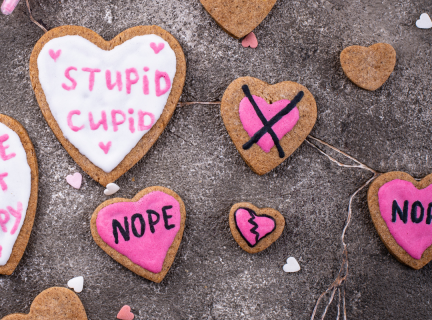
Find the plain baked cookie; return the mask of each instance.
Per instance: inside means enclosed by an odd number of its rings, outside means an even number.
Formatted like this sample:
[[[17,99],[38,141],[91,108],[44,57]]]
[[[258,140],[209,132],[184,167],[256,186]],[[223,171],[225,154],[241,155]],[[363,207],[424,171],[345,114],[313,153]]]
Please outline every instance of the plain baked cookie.
[[[38,167],[36,155],[33,145],[26,131],[20,123],[10,117],[0,114],[0,213],[0,274],[4,274],[8,275],[12,274],[22,257],[27,246],[35,218],[38,196]]]
[[[171,267],[182,239],[186,217],[186,211],[183,201],[176,193],[169,189],[157,186],[147,188],[141,191],[132,199],[115,198],[104,202],[95,210],[91,219],[91,232],[96,243],[109,255],[115,260],[130,270],[143,277],[157,283],[161,282]]]
[[[146,154],[164,130],[172,116],[182,92],[186,73],[186,62],[180,44],[170,33],[157,26],[139,26],[125,30],[110,41],[106,41],[96,33],[84,27],[72,26],[63,26],[51,30],[44,34],[34,47],[30,60],[30,76],[35,94],[43,115],[56,136],[70,155],[82,169],[94,179],[104,186],[113,182],[134,165]]]
[[[53,287],[45,290],[36,297],[31,305],[29,314],[25,314],[19,313],[6,316],[1,320],[78,320],[86,320],[88,319],[84,308],[79,298],[75,293],[68,289],[59,287]]]
[[[224,123],[233,142],[240,154],[247,164],[255,173],[262,175],[272,170],[285,160],[303,143],[315,124],[317,116],[317,109],[315,99],[306,87],[294,82],[287,81],[272,85],[258,79],[250,77],[241,77],[231,83],[224,93],[221,104],[221,113]]]

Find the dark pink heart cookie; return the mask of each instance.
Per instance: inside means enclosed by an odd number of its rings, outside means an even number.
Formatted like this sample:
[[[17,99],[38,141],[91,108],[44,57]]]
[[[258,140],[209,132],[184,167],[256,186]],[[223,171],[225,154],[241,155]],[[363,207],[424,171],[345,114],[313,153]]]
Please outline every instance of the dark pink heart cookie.
[[[266,215],[257,216],[253,210],[245,208],[239,208],[235,213],[235,220],[236,226],[240,234],[244,239],[250,247],[254,247],[259,241],[272,232],[273,232],[276,227],[276,223],[274,218],[270,216]]]

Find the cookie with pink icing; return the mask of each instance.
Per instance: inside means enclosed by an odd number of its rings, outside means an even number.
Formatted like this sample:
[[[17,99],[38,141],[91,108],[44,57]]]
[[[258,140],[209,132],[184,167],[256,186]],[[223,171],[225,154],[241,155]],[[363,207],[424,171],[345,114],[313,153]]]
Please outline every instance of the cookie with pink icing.
[[[26,131],[16,120],[4,115],[0,115],[0,274],[11,275],[19,262],[26,248],[33,225],[36,211],[38,188],[38,170],[36,156],[34,148]]]
[[[280,237],[284,229],[285,224],[285,220],[281,213],[276,210],[269,208],[260,209],[249,203],[244,202],[235,204],[231,209],[229,216],[229,222],[231,231],[234,238],[241,248],[250,253],[257,253],[267,248]]]
[[[310,132],[316,122],[317,110],[314,98],[307,88],[299,84],[287,81],[272,85],[251,77],[243,77],[232,82],[225,92],[221,104],[221,114],[228,132],[239,153],[252,170],[261,175],[270,171],[287,159],[301,144]]]
[[[110,41],[106,41],[92,31],[83,27],[65,26],[51,30],[43,35],[34,48],[30,61],[30,75],[39,105],[48,123],[59,140],[75,161],[93,178],[104,186],[113,182],[143,157],[166,127],[175,109],[183,88],[186,70],[186,64],[183,52],[177,40],[168,32],[156,26],[144,26],[128,29]]]
[[[174,191],[161,187],[150,187],[141,191],[131,200],[118,198],[109,200],[101,204],[94,212],[91,221],[91,232],[96,243],[115,260],[139,275],[150,280],[158,283],[162,281],[173,262],[182,238],[186,216],[185,206],[180,197]]]
[[[400,261],[415,269],[419,269],[432,260],[432,175],[429,175],[420,181],[417,181],[408,174],[401,172],[391,172],[382,175],[373,182],[368,192],[368,200],[371,216],[375,226],[382,240],[390,252]]]

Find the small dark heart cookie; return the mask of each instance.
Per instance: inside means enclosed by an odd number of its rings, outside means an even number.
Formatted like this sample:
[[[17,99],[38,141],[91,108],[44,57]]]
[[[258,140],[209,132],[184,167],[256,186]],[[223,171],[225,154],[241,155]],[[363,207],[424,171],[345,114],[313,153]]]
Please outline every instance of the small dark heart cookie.
[[[369,47],[355,46],[351,46],[343,50],[340,56],[341,64],[344,72],[349,79],[358,86],[364,89],[372,91],[376,90],[384,84],[390,76],[394,69],[396,62],[396,52],[391,45],[384,43],[378,43]]]
[[[257,253],[263,251],[279,238],[283,231],[285,224],[285,220],[281,213],[274,209],[268,208],[260,209],[250,203],[244,202],[235,204],[231,209],[229,216],[229,222],[231,231],[234,238],[241,248],[249,253]]]

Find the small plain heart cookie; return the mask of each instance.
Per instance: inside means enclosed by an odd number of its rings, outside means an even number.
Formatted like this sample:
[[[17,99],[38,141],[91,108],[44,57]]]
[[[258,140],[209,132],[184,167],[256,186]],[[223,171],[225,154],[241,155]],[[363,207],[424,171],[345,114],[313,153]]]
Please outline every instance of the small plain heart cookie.
[[[279,238],[283,231],[285,226],[285,220],[281,213],[274,209],[268,208],[259,209],[250,203],[244,202],[235,204],[231,209],[229,216],[229,223],[232,234],[235,240],[240,246],[244,250],[249,253],[257,253],[263,251]]]
[[[420,269],[432,260],[432,174],[428,175],[420,181],[416,181],[413,177],[406,173],[400,172],[391,172],[379,176],[371,185],[368,191],[368,203],[371,217],[381,239],[389,251],[401,262],[415,269]]]
[[[22,257],[26,248],[32,229],[36,213],[38,193],[38,168],[35,150],[31,141],[25,129],[16,120],[4,115],[0,115],[0,227],[0,274],[8,275],[12,274]]]
[[[34,47],[30,60],[30,76],[38,103],[47,122],[62,145],[79,166],[94,179],[104,186],[116,180],[139,161],[149,150],[164,130],[173,114],[183,89],[186,71],[186,62],[181,46],[171,34],[157,26],[141,26],[128,29],[118,35],[110,41],[106,41],[94,32],[84,27],[72,26],[62,26],[46,32]]]
[[[161,282],[171,267],[182,239],[186,217],[186,212],[184,204],[180,197],[172,190],[162,187],[150,187],[141,191],[132,199],[115,198],[104,202],[95,210],[91,219],[91,232],[96,243],[109,255],[115,260],[130,270],[143,277],[157,283]]]
[[[355,46],[348,47],[343,50],[340,56],[340,61],[345,74],[353,83],[362,88],[371,91],[377,90],[379,88],[387,81],[394,69],[396,62],[396,52],[390,44],[382,43],[378,43],[369,47]]]
[[[241,77],[231,83],[224,93],[221,104],[221,113],[224,123],[231,138],[238,151],[249,167],[256,173],[260,175],[267,173],[276,167],[289,157],[303,142],[314,126],[317,116],[317,109],[315,99],[308,89],[298,83],[286,81],[273,85],[268,84],[258,79],[250,77]]]
[[[41,319],[46,320],[86,320],[88,319],[84,308],[78,296],[69,289],[58,287],[55,287],[45,290],[36,297],[31,305],[29,314],[12,314],[5,317],[1,320],[37,320]]]
[[[236,38],[241,38],[245,36],[255,29],[264,19],[269,13],[275,4],[277,0],[200,0],[200,1],[209,14],[214,18],[218,25],[230,35]]]

